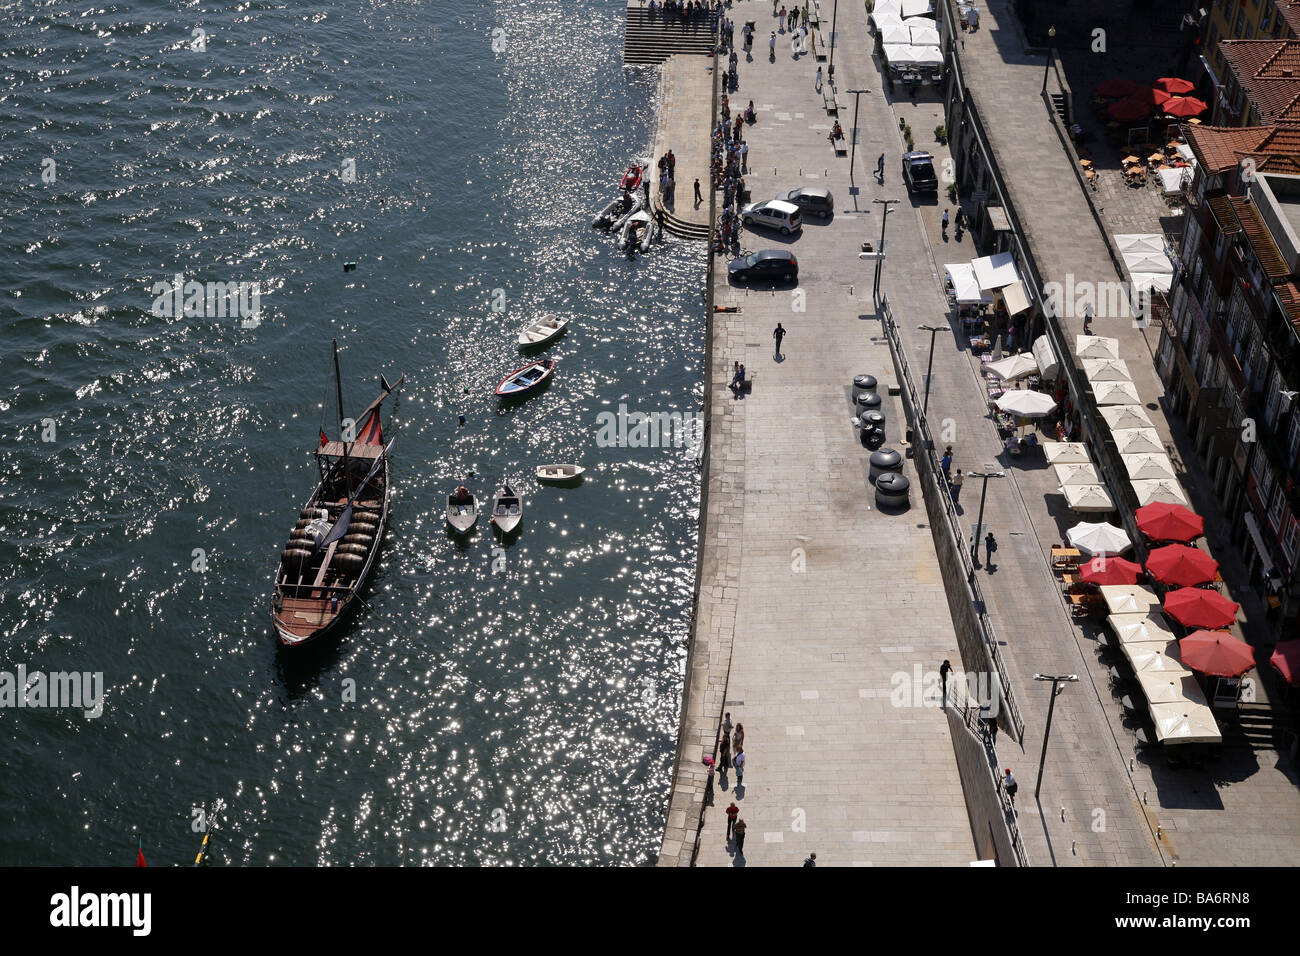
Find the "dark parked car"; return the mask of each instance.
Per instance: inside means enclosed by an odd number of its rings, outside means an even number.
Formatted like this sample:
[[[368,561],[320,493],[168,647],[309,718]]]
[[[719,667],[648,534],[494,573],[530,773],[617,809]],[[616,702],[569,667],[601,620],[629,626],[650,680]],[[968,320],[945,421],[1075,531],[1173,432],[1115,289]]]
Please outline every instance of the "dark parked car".
[[[739,281],[767,280],[794,281],[798,275],[798,264],[794,255],[784,250],[761,250],[730,262],[728,268],[730,278]]]
[[[779,194],[776,198],[796,205],[806,214],[816,215],[821,218],[828,218],[833,214],[834,208],[833,196],[829,189],[819,187],[805,187]]]
[[[933,157],[926,151],[914,151],[903,155],[902,160],[902,171],[909,193],[938,193],[938,183],[933,164]]]

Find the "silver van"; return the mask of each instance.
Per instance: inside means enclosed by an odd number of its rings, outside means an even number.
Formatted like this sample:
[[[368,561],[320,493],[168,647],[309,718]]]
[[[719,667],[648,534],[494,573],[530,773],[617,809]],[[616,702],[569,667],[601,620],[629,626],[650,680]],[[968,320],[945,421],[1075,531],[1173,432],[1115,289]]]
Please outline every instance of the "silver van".
[[[744,207],[741,214],[742,222],[747,226],[763,226],[776,229],[781,233],[787,235],[800,229],[802,225],[802,214],[798,205],[782,200],[770,200],[765,202],[752,203]]]

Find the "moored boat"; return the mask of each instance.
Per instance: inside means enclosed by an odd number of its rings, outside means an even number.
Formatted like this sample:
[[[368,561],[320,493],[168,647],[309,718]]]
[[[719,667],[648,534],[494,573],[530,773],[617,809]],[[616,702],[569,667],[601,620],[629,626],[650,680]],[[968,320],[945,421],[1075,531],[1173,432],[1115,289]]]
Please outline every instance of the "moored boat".
[[[517,529],[522,519],[522,499],[509,484],[503,483],[502,487],[498,489],[494,498],[491,521],[504,536]]]
[[[539,481],[557,483],[575,481],[581,478],[585,471],[585,467],[572,463],[540,465],[536,470],[536,476]]]
[[[282,647],[299,647],[331,633],[357,601],[357,594],[371,573],[388,516],[389,498],[389,453],[393,442],[385,446],[380,415],[384,400],[403,384],[404,375],[392,386],[380,375],[382,393],[357,417],[354,428],[343,430],[343,407],[336,341],[334,359],[341,436],[348,440],[330,441],[322,429],[315,453],[320,480],[303,510],[282,554],[272,597],[272,622]]]
[[[518,342],[521,348],[529,348],[540,347],[549,343],[564,333],[570,319],[558,316],[550,316],[532,323],[519,333]]]
[[[477,499],[462,485],[455,492],[447,495],[446,519],[449,526],[457,533],[462,535],[468,533],[477,521],[479,512]]]
[[[623,176],[620,183],[620,188],[627,192],[633,192],[641,185],[643,176],[643,167],[637,164],[633,164],[628,167]]]
[[[555,360],[547,359],[534,362],[516,369],[503,378],[494,392],[498,397],[509,398],[524,396],[541,386],[551,375],[555,366]]]

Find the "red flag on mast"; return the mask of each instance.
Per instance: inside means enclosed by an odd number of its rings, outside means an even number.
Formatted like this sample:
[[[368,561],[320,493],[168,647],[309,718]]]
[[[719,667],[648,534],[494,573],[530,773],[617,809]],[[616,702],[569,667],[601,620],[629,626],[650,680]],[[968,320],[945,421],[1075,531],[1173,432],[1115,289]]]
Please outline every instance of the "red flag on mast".
[[[139,843],[137,858],[136,863],[136,867],[147,867],[147,863],[144,856],[142,848],[142,838]]]
[[[326,433],[321,429],[319,433],[320,440],[320,444],[322,447],[327,444],[328,440]]]

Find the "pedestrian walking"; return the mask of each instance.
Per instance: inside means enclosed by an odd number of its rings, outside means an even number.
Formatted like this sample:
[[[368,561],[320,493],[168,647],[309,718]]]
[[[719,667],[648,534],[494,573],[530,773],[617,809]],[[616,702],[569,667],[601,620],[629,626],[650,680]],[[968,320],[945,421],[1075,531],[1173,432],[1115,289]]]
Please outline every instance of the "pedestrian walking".
[[[818,66],[815,77],[815,89],[817,92],[821,92],[823,87],[823,71],[821,66]]]
[[[782,341],[786,333],[786,331],[779,321],[773,333],[776,343],[776,350],[775,355],[779,357],[781,354],[781,349]]]
[[[991,748],[995,746],[997,733],[998,729],[996,717],[990,716],[982,716],[981,720],[988,738],[988,746]],[[981,713],[985,712],[990,709],[986,707],[981,707]]]
[[[748,174],[747,156],[749,148],[747,143],[742,140],[740,149],[741,165],[742,174]]]
[[[955,506],[958,502],[961,489],[964,482],[964,477],[961,469],[958,469],[955,476],[950,479],[949,488],[952,500]]]
[[[952,450],[951,446],[947,446],[943,455],[940,460],[940,466],[942,470],[944,478],[947,479],[952,461]]]
[[[733,762],[736,773],[736,783],[738,789],[743,783],[743,775],[745,766],[747,761],[743,749],[737,745]]]
[[[881,185],[883,185],[884,175],[885,154],[881,153],[878,159],[876,171],[876,175],[879,180]]]
[[[731,720],[731,716],[729,712],[724,712],[724,720],[722,724],[722,732],[730,736],[734,726]],[[740,363],[736,362],[736,368],[738,369]]]
[[[949,223],[949,210],[945,208],[942,215],[941,228],[943,235],[946,236]]]
[[[697,177],[694,181],[694,195],[695,207],[697,208],[702,204],[703,198],[699,178]]]
[[[939,673],[941,680],[941,690],[943,702],[947,701],[947,692],[946,688],[948,676],[952,669],[949,660],[945,659],[942,663],[939,669]]]
[[[732,837],[734,828],[739,814],[739,808],[733,800],[730,805],[726,808],[727,824],[727,838],[730,839]]]
[[[993,564],[993,556],[997,549],[997,543],[991,531],[986,534],[985,544],[987,556],[986,563]]]
[[[731,765],[730,742],[728,736],[724,734],[721,737],[719,749],[719,765],[720,769],[725,770],[729,769]]]
[[[742,856],[745,836],[745,832],[747,827],[743,819],[738,819],[733,828],[734,835],[737,853]]]
[[[771,61],[775,61],[775,55],[776,35],[775,31],[772,30],[769,41],[769,56]]]
[[[744,740],[744,732],[743,723],[737,723],[733,735],[733,750],[738,751],[742,748]]]
[[[1015,805],[1015,797],[1018,790],[1018,783],[1014,777],[1011,770],[1007,767],[1003,781],[1003,786],[1010,799],[1013,806]]]
[[[802,865],[806,868],[811,867],[816,867],[816,853],[812,852]]]

